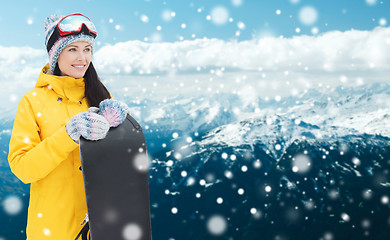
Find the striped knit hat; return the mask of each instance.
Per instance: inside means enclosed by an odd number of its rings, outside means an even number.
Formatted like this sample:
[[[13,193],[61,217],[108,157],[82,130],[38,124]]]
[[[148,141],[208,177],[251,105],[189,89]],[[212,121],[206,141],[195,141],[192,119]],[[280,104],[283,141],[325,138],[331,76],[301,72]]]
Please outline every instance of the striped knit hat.
[[[94,42],[94,37],[90,35],[85,34],[82,32],[78,34],[70,35],[63,37],[60,36],[59,31],[56,27],[57,23],[63,18],[63,16],[54,14],[46,18],[44,28],[45,26],[45,33],[46,37],[45,42],[46,48],[48,52],[50,69],[54,72],[55,67],[57,63],[57,60],[60,54],[65,47],[70,44],[77,41],[85,41],[91,44],[93,50]]]

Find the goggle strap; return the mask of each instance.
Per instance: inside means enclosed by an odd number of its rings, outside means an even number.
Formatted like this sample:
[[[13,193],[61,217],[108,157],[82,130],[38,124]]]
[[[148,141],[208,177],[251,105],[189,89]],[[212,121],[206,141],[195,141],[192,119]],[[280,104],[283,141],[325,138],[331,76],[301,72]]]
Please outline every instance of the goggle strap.
[[[47,45],[46,43],[47,51],[49,52],[51,47],[52,47],[57,40],[61,37],[59,33],[59,31],[57,27],[55,27],[53,32],[48,40]]]

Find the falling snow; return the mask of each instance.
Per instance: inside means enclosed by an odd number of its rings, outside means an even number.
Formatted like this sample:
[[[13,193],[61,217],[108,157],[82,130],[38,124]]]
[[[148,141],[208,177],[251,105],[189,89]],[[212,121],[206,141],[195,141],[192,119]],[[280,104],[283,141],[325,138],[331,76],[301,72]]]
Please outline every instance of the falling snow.
[[[123,236],[125,240],[137,240],[142,239],[142,228],[138,225],[134,223],[128,223],[123,229],[122,236]]]
[[[226,231],[227,227],[227,223],[225,218],[221,216],[217,215],[210,217],[207,222],[207,228],[211,234],[217,236],[222,234]]]
[[[149,22],[149,17],[146,15],[141,15],[141,17],[140,18],[142,22],[147,23]]]
[[[302,154],[298,154],[300,155],[296,155],[293,159],[293,164],[292,162],[293,167],[292,168],[293,172],[301,173],[305,173],[309,171],[311,166],[311,162],[310,158],[306,155]]]
[[[342,239],[378,239],[390,229],[389,129],[388,70],[390,38],[387,15],[381,13],[361,16],[372,29],[367,29],[347,21],[355,11],[351,6],[332,6],[332,18],[319,4],[295,0],[284,1],[289,5],[277,5],[256,14],[256,24],[243,14],[253,17],[247,8],[252,3],[248,0],[232,0],[214,4],[192,2],[187,4],[191,15],[167,0],[162,2],[160,9],[153,13],[144,9],[131,10],[128,15],[135,16],[135,21],[122,21],[119,16],[107,16],[101,20],[101,32],[112,30],[110,39],[117,39],[132,32],[141,35],[108,43],[101,39],[93,61],[112,93],[129,104],[132,113],[142,124],[149,146],[150,159],[141,154],[133,162],[134,168],[142,172],[149,170],[152,221],[156,226],[154,239],[258,239],[260,235],[266,239],[304,239],[309,234],[315,239],[327,240]],[[46,60],[46,52],[32,49],[12,49],[0,47],[5,57],[0,76],[4,81],[3,100],[15,110],[22,95],[16,87],[34,88],[37,71]],[[25,196],[1,195],[0,202],[5,214],[4,219],[16,219],[27,209]],[[14,116],[13,111],[1,108],[3,128],[0,132],[3,148],[0,168],[6,166],[7,138],[11,132],[10,121]],[[129,223],[122,230],[123,239],[142,239],[142,229],[136,223]],[[387,6],[385,1],[360,0],[369,13]],[[32,28],[37,24],[37,17],[26,16],[22,20],[25,27]],[[343,16],[345,29],[334,28],[337,13]],[[34,116],[40,121],[47,120],[44,112],[36,111]],[[3,185],[23,189],[15,182],[7,181]],[[49,228],[38,229],[46,236],[53,235]],[[113,222],[117,215],[107,211],[107,218]],[[31,144],[31,138],[22,137],[24,144]],[[38,213],[37,220],[46,218],[43,213]],[[138,23],[145,30],[134,29]],[[1,231],[0,240],[11,239],[3,236]],[[15,179],[9,172],[6,179]],[[139,153],[145,153],[146,148],[140,148]],[[24,226],[17,233],[24,234]]]
[[[317,20],[318,16],[318,13],[316,9],[310,6],[306,6],[301,9],[299,13],[299,19],[302,23],[306,25],[310,25],[314,24]]]
[[[211,12],[211,20],[214,24],[218,25],[222,25],[227,23],[229,17],[229,13],[227,9],[225,7],[221,6],[216,6]]]
[[[5,212],[10,215],[16,215],[20,213],[23,207],[23,206],[22,202],[20,198],[16,196],[10,196],[4,199],[3,206]]]

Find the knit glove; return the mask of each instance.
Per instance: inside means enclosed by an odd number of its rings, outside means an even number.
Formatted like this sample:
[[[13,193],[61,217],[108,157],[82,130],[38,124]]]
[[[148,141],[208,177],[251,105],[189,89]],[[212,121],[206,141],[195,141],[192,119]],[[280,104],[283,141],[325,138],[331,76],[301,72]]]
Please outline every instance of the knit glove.
[[[78,144],[80,136],[84,137],[85,139],[92,140],[99,140],[104,138],[109,130],[110,126],[106,119],[102,116],[96,113],[92,112],[81,112],[70,119],[65,126],[67,132],[70,137]]]
[[[116,127],[123,123],[126,118],[128,111],[128,106],[124,103],[114,99],[107,99],[100,102],[99,107],[99,114],[103,116],[109,123],[111,127]]]

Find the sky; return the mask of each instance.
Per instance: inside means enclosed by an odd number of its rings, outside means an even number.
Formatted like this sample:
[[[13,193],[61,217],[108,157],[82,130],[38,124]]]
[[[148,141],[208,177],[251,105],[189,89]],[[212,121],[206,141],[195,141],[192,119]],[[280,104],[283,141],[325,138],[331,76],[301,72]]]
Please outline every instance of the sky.
[[[65,3],[22,0],[0,4],[0,85],[0,111],[14,109],[24,93],[34,87],[39,73],[48,60],[44,44],[44,20],[52,13],[63,15],[78,12],[85,14],[95,23],[98,33],[93,58],[94,65],[103,82],[118,100],[129,96],[140,99],[163,99],[181,95],[194,96],[230,93],[248,97],[250,102],[257,97],[279,100],[289,96],[296,96],[313,88],[334,88],[338,86],[360,87],[365,84],[388,83],[390,72],[390,0],[218,0],[126,0],[108,1],[86,0],[70,0]]]
[[[236,40],[240,41],[269,36],[289,38],[293,36],[306,35],[316,35],[335,30],[344,31],[353,29],[362,30],[371,30],[378,26],[387,27],[389,23],[390,1],[386,0],[245,0],[120,0],[113,1],[93,0],[70,0],[63,2],[36,0],[22,0],[20,1],[9,1],[1,4],[0,13],[0,28],[2,33],[0,39],[0,46],[28,46],[39,49],[44,47],[43,24],[46,17],[54,13],[64,15],[76,12],[80,12],[91,18],[98,30],[98,46],[133,40],[138,40],[148,42],[173,42],[203,38],[214,38],[226,40]]]

